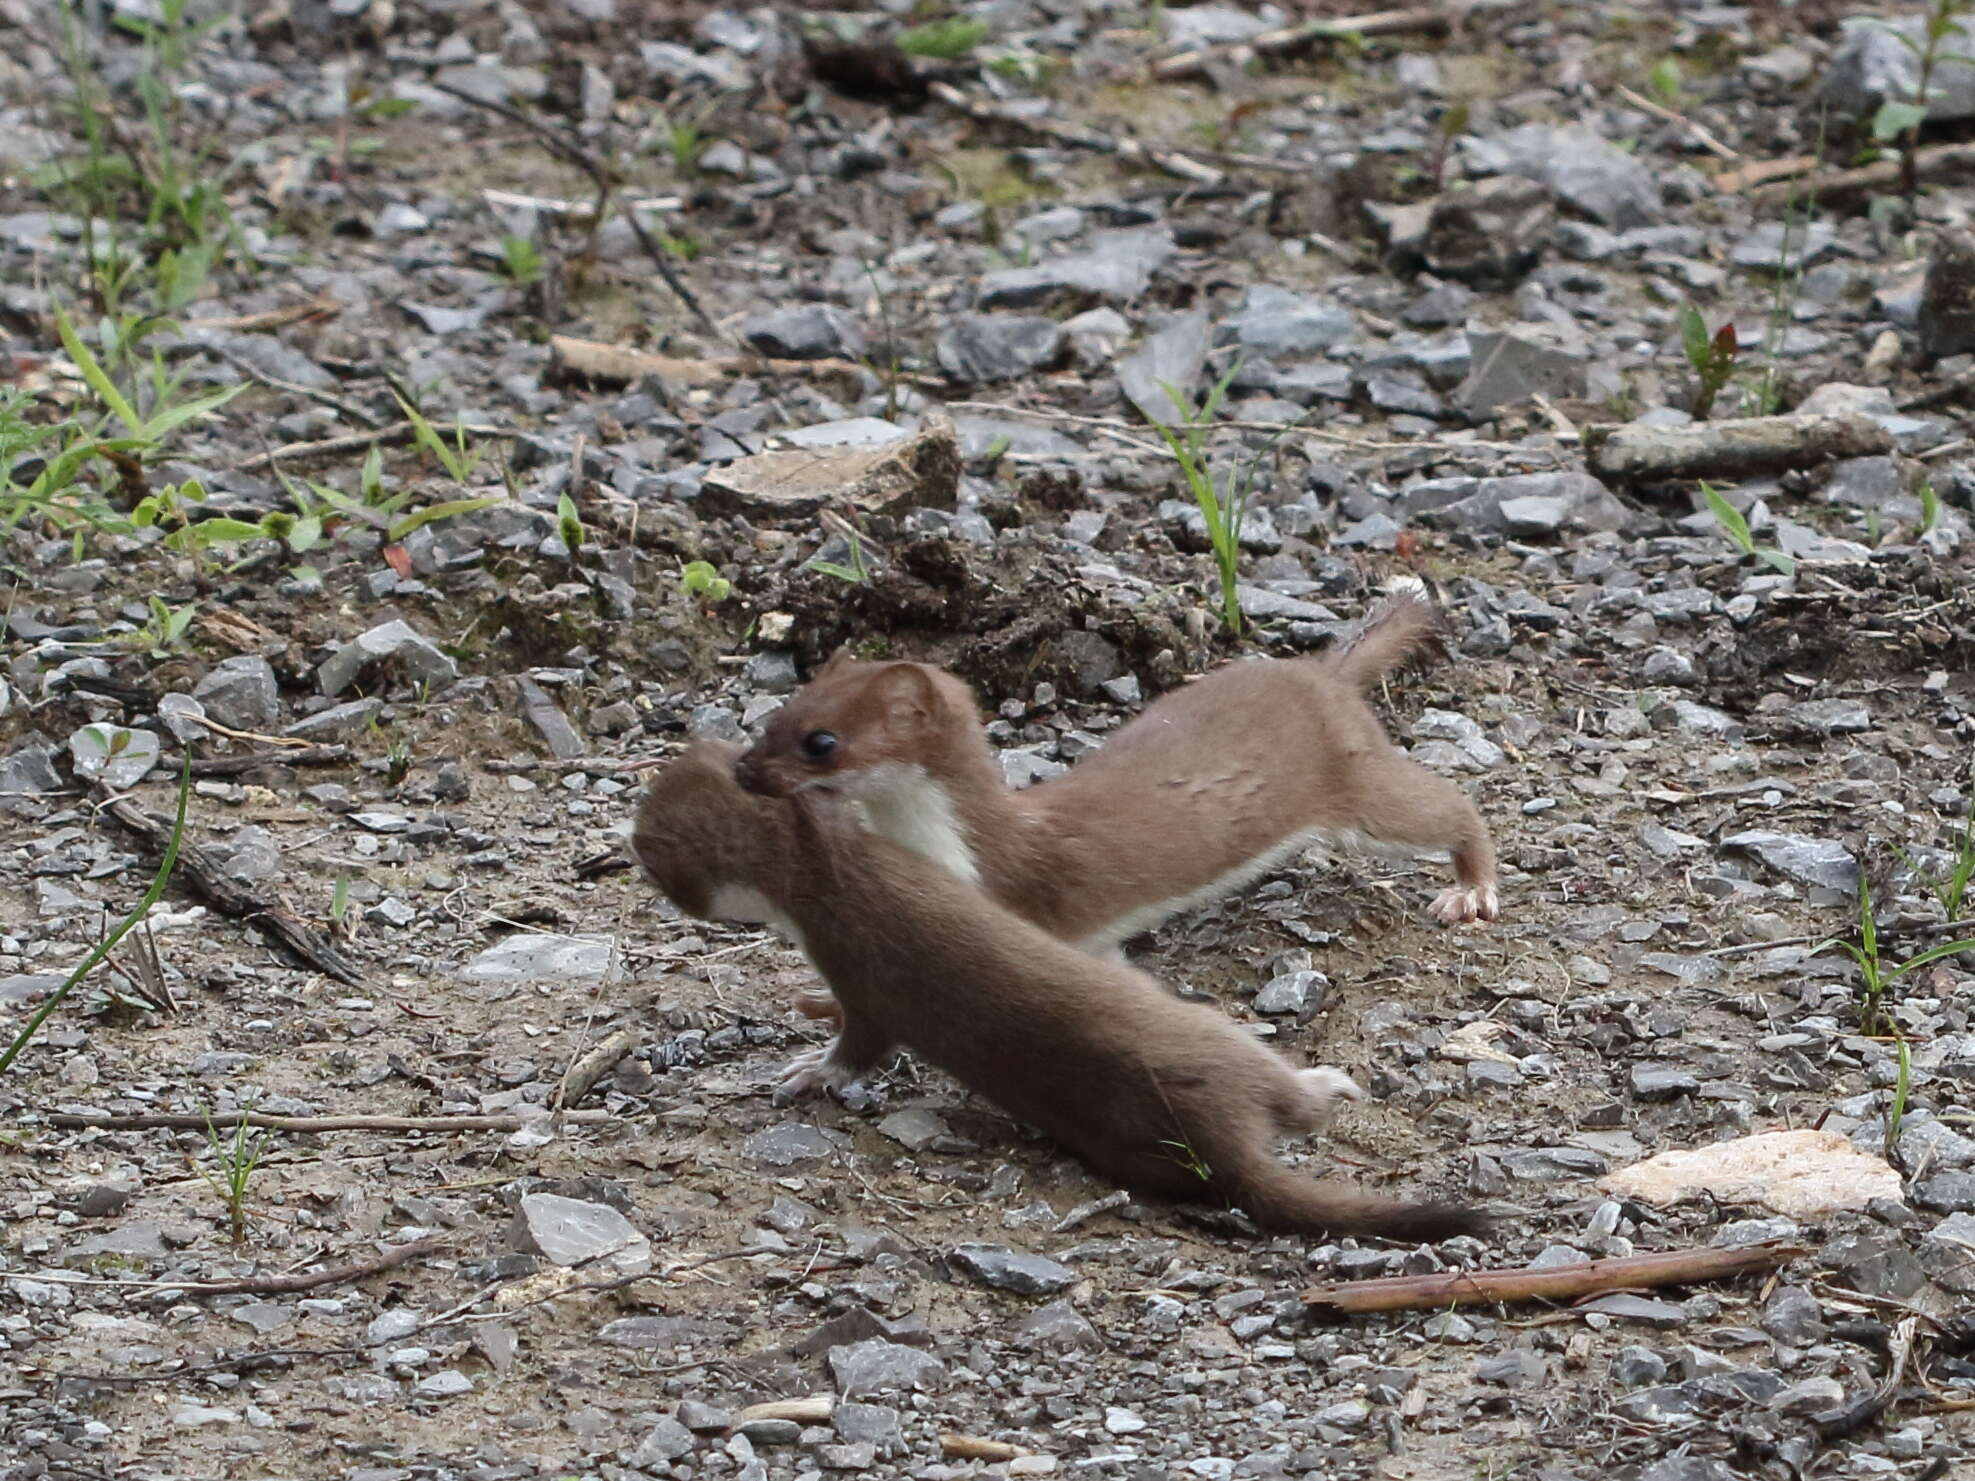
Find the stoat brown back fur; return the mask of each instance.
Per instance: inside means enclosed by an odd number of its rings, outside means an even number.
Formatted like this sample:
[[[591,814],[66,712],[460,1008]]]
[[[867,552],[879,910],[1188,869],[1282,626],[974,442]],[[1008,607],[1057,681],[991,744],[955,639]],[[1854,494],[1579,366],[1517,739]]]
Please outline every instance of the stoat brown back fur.
[[[1494,918],[1498,909],[1494,852],[1484,824],[1466,795],[1396,750],[1361,691],[1400,663],[1437,646],[1437,618],[1427,604],[1401,597],[1374,614],[1353,641],[1310,659],[1239,661],[1164,696],[1063,776],[1018,793],[1005,786],[971,692],[949,672],[913,662],[860,662],[840,654],[768,721],[761,738],[739,763],[743,786],[784,796],[825,778],[863,802],[873,830],[980,882],[994,898],[1056,936],[1097,949],[1118,944],[1176,912],[1237,888],[1317,842],[1361,842],[1450,852],[1459,883],[1431,906],[1443,922]],[[832,739],[827,753],[813,754],[819,734]]]
[[[895,1045],[910,1048],[1013,1116],[1055,1138],[1102,1175],[1142,1192],[1176,1200],[1214,1199],[1237,1205],[1268,1230],[1431,1240],[1482,1228],[1477,1212],[1445,1204],[1396,1202],[1346,1184],[1312,1180],[1283,1167],[1270,1148],[1274,1137],[1310,1130],[1336,1096],[1357,1091],[1336,1070],[1297,1071],[1214,1008],[1182,1000],[1143,972],[1081,953],[953,875],[866,828],[856,805],[823,782],[794,796],[795,865],[781,901],[843,1008],[843,1030],[832,1048],[798,1070],[791,1089],[841,1083],[876,1065]]]

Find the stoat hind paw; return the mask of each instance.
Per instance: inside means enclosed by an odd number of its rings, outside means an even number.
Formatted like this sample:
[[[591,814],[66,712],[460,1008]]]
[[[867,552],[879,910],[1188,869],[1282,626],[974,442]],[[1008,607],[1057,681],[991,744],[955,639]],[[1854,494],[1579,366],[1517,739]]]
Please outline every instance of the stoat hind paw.
[[[774,1098],[784,1104],[819,1090],[840,1091],[855,1080],[855,1073],[839,1062],[835,1056],[836,1044],[834,1039],[831,1044],[811,1049],[792,1057],[785,1067]]]
[[[1499,897],[1496,887],[1491,884],[1467,888],[1457,886],[1447,889],[1437,896],[1430,907],[1431,914],[1443,924],[1450,925],[1479,921],[1492,921],[1499,917]]]

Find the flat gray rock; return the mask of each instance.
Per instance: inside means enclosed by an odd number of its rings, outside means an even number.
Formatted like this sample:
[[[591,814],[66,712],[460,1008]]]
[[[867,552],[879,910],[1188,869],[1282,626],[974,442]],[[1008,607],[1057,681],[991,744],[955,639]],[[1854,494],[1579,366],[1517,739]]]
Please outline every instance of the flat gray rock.
[[[588,983],[603,980],[611,970],[614,951],[614,937],[579,937],[521,932],[508,937],[479,953],[460,972],[469,981],[489,983]]]
[[[937,1388],[945,1376],[945,1366],[936,1358],[921,1350],[877,1338],[831,1349],[827,1361],[833,1379],[841,1396],[862,1399],[894,1393]]]
[[[1042,1256],[984,1244],[969,1244],[956,1247],[949,1258],[956,1267],[985,1286],[1025,1295],[1050,1295],[1068,1288],[1076,1279],[1074,1272],[1058,1262]]]
[[[546,1193],[532,1193],[522,1196],[509,1234],[514,1249],[540,1255],[554,1264],[567,1267],[605,1258],[627,1273],[650,1268],[651,1248],[648,1239],[624,1214],[609,1206]]]
[[[334,698],[372,667],[390,662],[412,683],[432,685],[449,684],[459,677],[458,665],[402,619],[380,624],[339,647],[318,669],[318,682],[323,694]]]
[[[1722,850],[1752,856],[1773,871],[1800,884],[1818,886],[1848,892],[1857,889],[1858,863],[1853,853],[1835,841],[1762,830],[1747,830],[1721,839]]]

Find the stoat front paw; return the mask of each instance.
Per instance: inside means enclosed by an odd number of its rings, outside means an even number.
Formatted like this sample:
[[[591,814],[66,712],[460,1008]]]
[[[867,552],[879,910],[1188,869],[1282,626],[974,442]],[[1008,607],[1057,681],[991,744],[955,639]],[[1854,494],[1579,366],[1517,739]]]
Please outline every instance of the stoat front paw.
[[[1299,1070],[1297,1074],[1307,1094],[1313,1115],[1319,1126],[1331,1117],[1341,1101],[1363,1101],[1367,1094],[1346,1072],[1331,1066],[1317,1066]]]
[[[1499,917],[1499,895],[1493,884],[1469,888],[1451,887],[1437,896],[1430,907],[1432,915],[1445,925],[1494,920]]]
[[[817,1090],[840,1091],[855,1079],[854,1073],[838,1061],[835,1053],[837,1045],[834,1040],[828,1045],[812,1049],[792,1057],[785,1067],[774,1097],[778,1103],[786,1103],[810,1094]]]

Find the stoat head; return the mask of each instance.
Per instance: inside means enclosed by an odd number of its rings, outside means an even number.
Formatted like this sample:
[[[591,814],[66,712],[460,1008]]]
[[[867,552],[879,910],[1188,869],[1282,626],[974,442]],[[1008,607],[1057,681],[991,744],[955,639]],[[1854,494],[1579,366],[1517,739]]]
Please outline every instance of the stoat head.
[[[771,804],[741,792],[734,780],[734,765],[741,748],[730,744],[702,740],[655,773],[641,798],[629,846],[647,878],[685,913],[700,918],[765,920],[765,905],[755,904],[772,882],[755,878],[761,860],[778,852],[764,835],[774,822]]]
[[[738,762],[734,773],[742,788],[767,796],[786,797],[810,790],[858,791],[858,780],[908,767],[936,766],[955,732],[978,739],[978,710],[962,682],[931,666],[908,662],[865,662],[839,652],[810,682],[768,720],[758,741]]]

